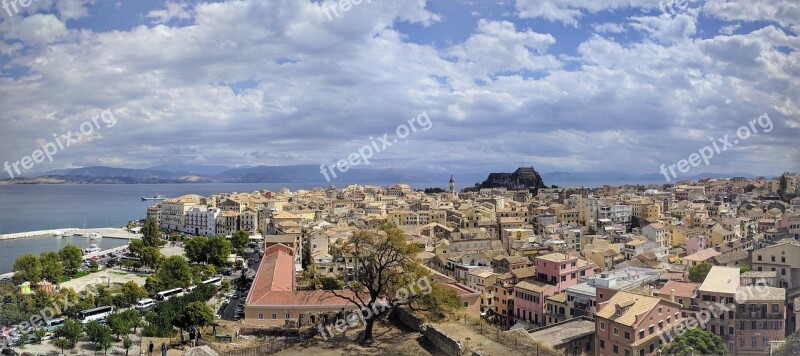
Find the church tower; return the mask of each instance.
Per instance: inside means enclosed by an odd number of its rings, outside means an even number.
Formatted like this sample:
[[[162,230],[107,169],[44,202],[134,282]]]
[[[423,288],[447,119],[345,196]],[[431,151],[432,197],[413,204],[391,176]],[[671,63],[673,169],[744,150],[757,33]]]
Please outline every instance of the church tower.
[[[455,192],[455,183],[453,175],[451,175],[451,177],[449,181],[449,186],[450,198],[454,200],[458,197],[457,196]]]

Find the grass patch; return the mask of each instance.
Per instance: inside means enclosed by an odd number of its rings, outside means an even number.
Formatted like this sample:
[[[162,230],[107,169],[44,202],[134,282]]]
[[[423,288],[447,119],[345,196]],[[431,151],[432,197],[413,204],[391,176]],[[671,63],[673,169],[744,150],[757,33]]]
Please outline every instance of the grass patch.
[[[75,274],[71,276],[61,276],[59,279],[59,283],[63,283],[69,281],[73,279],[80,278],[88,275],[95,272],[93,272],[88,270],[84,271],[80,271]]]

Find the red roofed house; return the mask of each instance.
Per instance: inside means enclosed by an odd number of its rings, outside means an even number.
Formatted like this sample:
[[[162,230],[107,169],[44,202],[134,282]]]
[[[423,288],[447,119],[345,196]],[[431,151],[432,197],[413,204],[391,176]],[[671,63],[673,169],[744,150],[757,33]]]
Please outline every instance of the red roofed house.
[[[355,309],[354,305],[344,298],[338,297],[327,291],[297,291],[295,283],[295,251],[285,245],[278,243],[267,248],[254,279],[252,287],[246,299],[244,323],[249,326],[263,327],[278,326],[284,326],[288,321],[295,322],[301,319],[301,315],[305,315],[311,324],[318,322],[316,315],[339,312],[343,307],[348,310]]]

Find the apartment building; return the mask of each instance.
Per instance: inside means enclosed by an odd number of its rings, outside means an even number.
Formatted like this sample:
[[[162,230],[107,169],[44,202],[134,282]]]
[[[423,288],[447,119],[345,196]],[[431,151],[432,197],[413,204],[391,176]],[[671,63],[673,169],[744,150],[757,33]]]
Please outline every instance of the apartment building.
[[[661,343],[661,331],[670,329],[682,322],[680,304],[652,296],[647,296],[621,291],[615,291],[607,300],[598,300],[598,310],[595,315],[596,335],[596,343],[595,348],[597,356],[612,356],[617,355],[634,356],[657,355],[657,350]]]
[[[535,257],[535,262],[537,275],[537,279],[551,284],[557,287],[557,292],[563,292],[569,287],[578,284],[580,278],[593,275],[593,265],[586,260],[564,253],[552,253]]]
[[[698,290],[700,303],[698,316],[699,326],[712,333],[719,335],[726,343],[730,354],[747,356],[768,355],[771,341],[785,340],[786,298],[786,289],[762,285],[742,285],[739,268],[714,266]]]
[[[751,256],[752,260],[752,269],[755,271],[773,271],[777,273],[778,283],[778,287],[780,287],[788,289],[790,298],[800,295],[800,242],[793,240],[784,240],[776,244],[753,251]]]

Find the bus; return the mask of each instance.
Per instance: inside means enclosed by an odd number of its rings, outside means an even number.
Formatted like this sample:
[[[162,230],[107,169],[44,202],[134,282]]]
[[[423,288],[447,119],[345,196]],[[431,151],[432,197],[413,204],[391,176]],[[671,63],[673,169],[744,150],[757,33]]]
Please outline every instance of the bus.
[[[177,288],[169,290],[168,290],[157,293],[156,298],[159,301],[166,301],[172,298],[173,297],[179,297],[184,295],[184,290],[181,288]]]
[[[212,278],[202,282],[203,285],[213,285],[219,287],[223,286],[222,285],[222,278],[217,277],[213,277],[215,278]]]
[[[77,318],[81,323],[85,324],[91,321],[105,321],[106,317],[113,312],[113,306],[103,306],[96,308],[90,309],[78,312]]]

